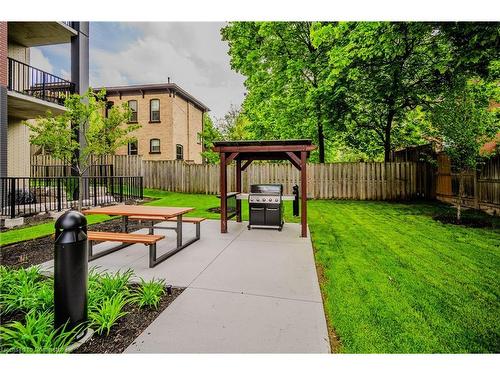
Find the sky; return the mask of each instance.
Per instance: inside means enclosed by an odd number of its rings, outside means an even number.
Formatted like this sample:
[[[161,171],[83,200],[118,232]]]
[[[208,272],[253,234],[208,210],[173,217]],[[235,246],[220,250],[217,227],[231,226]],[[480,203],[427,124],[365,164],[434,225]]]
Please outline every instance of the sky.
[[[230,69],[227,43],[221,40],[220,30],[224,23],[216,22],[90,22],[90,86],[96,87],[134,84],[165,83],[168,77],[210,108],[210,115],[215,119],[223,117],[232,104],[238,106],[243,102],[245,90],[243,83],[244,77]],[[70,44],[31,48],[31,65],[66,79],[70,78]]]

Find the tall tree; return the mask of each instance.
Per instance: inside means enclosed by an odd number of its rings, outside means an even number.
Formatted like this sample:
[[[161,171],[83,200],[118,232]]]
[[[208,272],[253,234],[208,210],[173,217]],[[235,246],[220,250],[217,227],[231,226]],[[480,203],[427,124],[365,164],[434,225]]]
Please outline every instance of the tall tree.
[[[220,131],[214,124],[209,114],[204,112],[203,117],[203,130],[200,135],[202,140],[203,149],[201,155],[205,162],[210,164],[214,164],[219,162],[219,154],[212,151],[213,146],[213,142],[217,141],[222,140],[222,135]]]
[[[357,22],[334,25],[326,25],[315,28],[313,37],[316,45],[320,46],[325,42],[332,46],[329,52],[330,60],[330,73],[326,84],[334,84],[341,79],[347,87],[347,105],[349,110],[346,122],[346,129],[349,134],[347,140],[356,146],[365,149],[383,147],[384,159],[388,162],[394,143],[394,133],[403,134],[406,115],[418,106],[428,104],[449,83],[450,46],[445,36],[429,23],[421,23]],[[336,43],[331,43],[332,38]]]
[[[245,114],[248,118],[257,137],[262,138],[298,138],[309,137],[315,139],[319,147],[319,162],[325,162],[325,139],[330,126],[341,112],[339,104],[342,91],[334,91],[334,87],[321,84],[328,74],[328,47],[326,43],[319,46],[314,45],[311,38],[312,22],[234,22],[222,29],[223,39],[229,43],[232,68],[247,76],[245,83],[248,93],[243,106]]]

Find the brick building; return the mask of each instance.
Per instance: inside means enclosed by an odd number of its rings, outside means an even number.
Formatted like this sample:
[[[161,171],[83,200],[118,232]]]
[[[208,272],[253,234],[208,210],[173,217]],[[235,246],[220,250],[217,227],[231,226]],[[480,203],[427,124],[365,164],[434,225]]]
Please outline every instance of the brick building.
[[[203,113],[210,109],[197,99],[174,83],[156,84],[138,85],[114,87],[105,87],[107,95],[108,104],[115,105],[128,104],[132,111],[131,122],[137,123],[142,126],[133,133],[137,141],[119,149],[116,155],[141,155],[144,160],[182,160],[193,163],[202,163],[202,150],[201,133],[203,129]]]

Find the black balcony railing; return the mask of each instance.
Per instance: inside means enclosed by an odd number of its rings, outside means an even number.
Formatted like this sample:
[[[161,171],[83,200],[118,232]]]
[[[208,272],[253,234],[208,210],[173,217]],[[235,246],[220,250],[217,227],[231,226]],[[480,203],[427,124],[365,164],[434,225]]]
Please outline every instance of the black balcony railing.
[[[8,58],[9,69],[8,70],[8,89],[20,93],[58,104],[63,105],[66,98],[75,92],[75,84],[71,82],[11,58]]]
[[[78,190],[79,186],[78,177],[45,177],[41,178],[27,177],[0,177],[0,215],[12,218],[52,211],[60,211],[71,208],[77,208],[79,195]],[[84,176],[83,181],[83,207],[138,200],[143,198],[143,176]]]
[[[75,28],[74,26],[74,22],[72,21],[60,21],[64,24],[69,27],[74,29]]]

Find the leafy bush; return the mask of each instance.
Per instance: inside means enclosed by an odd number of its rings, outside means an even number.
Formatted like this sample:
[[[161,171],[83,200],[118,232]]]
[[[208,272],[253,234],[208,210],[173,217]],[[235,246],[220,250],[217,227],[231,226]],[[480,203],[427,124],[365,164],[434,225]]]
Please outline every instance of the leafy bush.
[[[32,310],[26,314],[24,324],[18,321],[13,322],[4,326],[0,326],[0,351],[6,353],[64,353],[66,349],[74,339],[80,328],[79,326],[69,332],[60,332],[54,329],[54,317],[52,312],[39,312]]]
[[[34,309],[40,311],[45,311],[49,309],[53,306],[53,280],[43,278],[38,267],[31,267],[26,269],[10,270],[3,266],[0,270],[0,303],[2,314],[11,313],[18,311],[28,312]]]
[[[130,269],[123,273],[117,272],[116,274],[100,273],[94,268],[89,273],[89,291],[88,302],[89,310],[96,309],[106,298],[112,298],[118,294],[122,295],[125,299],[129,296],[129,289],[128,284],[133,273]]]
[[[165,284],[164,280],[158,280],[144,281],[142,278],[138,287],[132,294],[131,300],[137,304],[141,309],[145,306],[149,307],[153,307],[157,308],[162,296],[165,294]]]
[[[128,314],[123,310],[128,301],[126,297],[122,292],[112,297],[106,297],[97,305],[92,307],[89,312],[90,323],[95,329],[98,334],[102,334],[105,330],[108,335],[111,328],[119,319]]]

